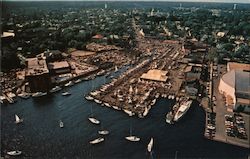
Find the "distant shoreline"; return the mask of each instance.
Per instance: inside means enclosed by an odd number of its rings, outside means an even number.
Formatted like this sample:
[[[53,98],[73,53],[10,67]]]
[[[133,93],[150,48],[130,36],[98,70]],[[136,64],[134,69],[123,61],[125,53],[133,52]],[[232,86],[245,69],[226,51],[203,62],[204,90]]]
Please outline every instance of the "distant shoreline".
[[[197,3],[214,4],[246,4],[250,4],[250,0],[249,2],[238,2],[218,1],[214,2],[208,1],[202,1],[204,2],[192,0],[188,1],[183,0],[177,1],[160,0],[104,0],[98,1],[100,0],[72,0],[74,1],[68,0],[2,0],[2,2],[154,2],[159,2],[176,3]]]

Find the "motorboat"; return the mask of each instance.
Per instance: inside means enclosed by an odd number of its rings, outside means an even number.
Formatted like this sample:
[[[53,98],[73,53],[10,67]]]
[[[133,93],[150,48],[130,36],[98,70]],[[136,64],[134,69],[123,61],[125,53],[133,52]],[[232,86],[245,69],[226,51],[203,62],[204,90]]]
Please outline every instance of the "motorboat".
[[[108,135],[109,133],[109,131],[107,130],[100,130],[99,129],[98,134],[103,135]]]
[[[86,96],[85,99],[89,100],[93,100],[94,98],[91,96]]]
[[[47,92],[37,92],[33,94],[32,97],[39,97],[47,95]]]
[[[97,124],[100,124],[100,121],[93,117],[90,117],[88,118],[91,123],[99,125]]]
[[[18,156],[22,154],[22,151],[16,150],[15,151],[11,151],[7,152],[8,155],[13,156]]]
[[[60,91],[62,88],[58,86],[53,87],[49,92],[52,93]]]
[[[64,122],[63,124],[62,120],[60,120],[59,123],[60,128],[63,128],[64,126]]]
[[[15,123],[18,124],[23,122],[23,118],[22,120],[18,115],[15,114]]]
[[[70,81],[63,86],[68,87],[73,85],[75,84],[71,81]]]
[[[68,96],[72,94],[68,92],[64,92],[63,91],[62,96]]]
[[[148,143],[147,148],[148,152],[151,152],[153,147],[153,138],[151,138],[149,144]]]
[[[180,106],[175,114],[174,119],[172,120],[177,121],[189,110],[190,106],[191,108],[192,100],[186,100],[188,101],[183,101],[180,105]]]
[[[104,138],[99,137],[99,138],[93,140],[88,143],[92,144],[96,144],[100,143],[104,141]]]

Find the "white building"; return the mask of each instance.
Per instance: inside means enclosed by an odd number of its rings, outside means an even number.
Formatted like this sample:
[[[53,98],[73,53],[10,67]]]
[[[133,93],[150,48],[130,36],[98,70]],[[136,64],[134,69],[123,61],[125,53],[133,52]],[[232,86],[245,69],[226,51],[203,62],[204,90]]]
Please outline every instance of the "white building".
[[[246,64],[242,64],[242,69],[239,68],[240,64],[236,64],[228,63],[228,72],[222,76],[220,80],[219,89],[218,87],[220,93],[224,95],[226,98],[226,103],[229,109],[230,109],[231,106],[233,110],[242,109],[242,111],[246,112],[250,112],[250,74],[249,70],[243,70],[244,66],[246,66]],[[238,65],[237,66],[236,68],[231,67],[234,65]],[[249,68],[250,70],[250,64],[249,66],[248,64]]]

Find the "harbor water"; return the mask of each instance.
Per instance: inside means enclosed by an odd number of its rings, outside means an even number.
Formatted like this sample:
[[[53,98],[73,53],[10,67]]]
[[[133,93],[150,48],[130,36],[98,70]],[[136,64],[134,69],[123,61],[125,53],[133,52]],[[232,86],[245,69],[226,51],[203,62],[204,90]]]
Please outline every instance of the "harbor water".
[[[205,111],[194,101],[190,109],[187,113],[179,122],[174,125],[170,125],[165,122],[165,116],[174,102],[173,100],[159,99],[144,119],[136,117],[130,117],[122,111],[118,111],[110,108],[99,105],[84,98],[84,95],[88,94],[92,89],[100,87],[104,83],[111,81],[104,76],[100,76],[91,81],[84,81],[66,89],[73,95],[69,96],[61,96],[62,91],[37,98],[30,98],[26,100],[18,98],[17,102],[13,104],[5,104],[1,105],[1,156],[5,156],[7,151],[20,150],[24,153],[19,158],[90,158],[105,158],[109,159],[114,158],[174,158],[177,153],[179,158],[247,158],[248,154],[248,149],[208,140],[203,137],[205,124]],[[89,144],[89,141],[99,137],[98,132],[102,127],[110,131],[109,135],[105,136],[105,141],[96,145]],[[133,134],[141,138],[141,141],[135,143],[125,140],[125,137],[129,135],[131,125]],[[94,125],[88,121],[92,107],[94,116],[101,121],[101,125]],[[154,140],[152,156],[147,152],[147,144],[152,136]],[[14,123],[16,114],[25,120],[18,125]],[[58,126],[61,119],[64,123],[64,129]]]

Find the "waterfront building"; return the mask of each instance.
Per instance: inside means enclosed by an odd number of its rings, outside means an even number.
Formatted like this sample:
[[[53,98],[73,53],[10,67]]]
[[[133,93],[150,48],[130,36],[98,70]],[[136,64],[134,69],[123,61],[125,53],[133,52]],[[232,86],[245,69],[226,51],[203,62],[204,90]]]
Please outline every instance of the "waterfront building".
[[[47,66],[46,61],[44,57],[38,57],[34,58],[27,58],[26,63],[27,69],[26,67],[25,74],[25,79],[28,81],[30,90],[32,92],[44,92],[49,90],[50,88],[50,83],[49,70]]]
[[[218,91],[226,97],[226,105],[228,106],[228,110],[237,110],[245,112],[250,112],[250,71],[249,73],[250,64],[230,63],[230,61],[227,65],[228,71],[226,74],[224,74],[220,80]]]

